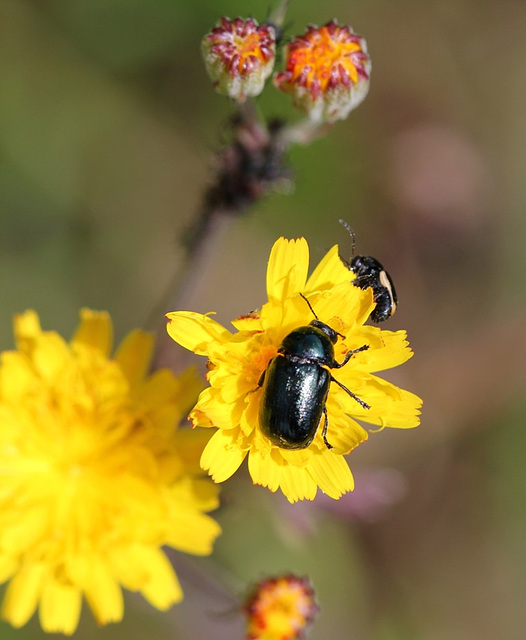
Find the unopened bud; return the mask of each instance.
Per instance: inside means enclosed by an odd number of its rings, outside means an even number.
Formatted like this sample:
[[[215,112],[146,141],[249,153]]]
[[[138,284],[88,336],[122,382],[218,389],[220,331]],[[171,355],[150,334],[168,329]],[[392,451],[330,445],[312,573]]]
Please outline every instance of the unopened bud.
[[[365,39],[358,35],[348,26],[340,26],[334,20],[319,28],[314,26],[309,27],[304,35],[295,37],[286,47],[286,67],[284,72],[274,74],[275,87],[292,95],[295,106],[307,113],[312,120],[330,122],[346,118],[349,113],[362,102],[368,92],[371,64]]]
[[[266,80],[272,72],[275,59],[275,32],[273,27],[265,24],[260,26],[257,21],[251,18],[245,20],[241,18],[230,19],[223,17],[216,26],[202,39],[202,52],[208,74],[212,80],[217,91],[241,102],[250,96],[255,96],[262,92]]]
[[[245,605],[244,609],[248,616],[246,640],[298,640],[303,638],[308,625],[313,622],[318,612],[318,606],[315,600],[315,594],[309,579],[305,577],[298,577],[289,574],[264,580],[257,584],[251,596]]]

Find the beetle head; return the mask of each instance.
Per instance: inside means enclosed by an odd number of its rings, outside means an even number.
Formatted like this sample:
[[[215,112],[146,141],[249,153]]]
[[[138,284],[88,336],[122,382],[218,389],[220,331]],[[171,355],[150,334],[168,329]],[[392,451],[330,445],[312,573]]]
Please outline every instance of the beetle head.
[[[337,342],[338,336],[344,338],[345,336],[336,331],[328,325],[318,319],[314,319],[316,320],[311,321],[310,326],[316,327],[324,333],[330,340],[333,345]]]

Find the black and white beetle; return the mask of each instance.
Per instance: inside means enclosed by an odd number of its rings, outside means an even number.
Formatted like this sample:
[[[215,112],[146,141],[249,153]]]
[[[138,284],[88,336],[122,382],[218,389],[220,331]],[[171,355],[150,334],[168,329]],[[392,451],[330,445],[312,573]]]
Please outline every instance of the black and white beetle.
[[[271,359],[259,382],[262,391],[259,415],[259,424],[263,433],[273,444],[285,449],[302,449],[308,447],[315,437],[323,414],[324,422],[322,434],[326,446],[331,450],[332,446],[327,440],[328,418],[326,402],[331,382],[336,383],[364,408],[368,409],[371,407],[333,377],[329,369],[342,368],[354,354],[369,349],[369,344],[347,352],[342,362],[338,363],[334,358],[334,345],[339,337],[343,336],[326,324],[319,320],[307,298],[300,294],[307,303],[315,318],[309,325],[296,328],[284,338],[278,350],[278,355]]]
[[[343,219],[339,221],[347,230],[351,236],[352,240],[352,247],[351,258],[349,261],[342,259],[344,263],[356,276],[351,283],[355,286],[365,290],[372,287],[376,307],[370,315],[370,320],[376,323],[383,322],[389,318],[395,313],[398,301],[396,291],[392,279],[379,261],[370,256],[355,256],[354,254],[356,239],[354,231]]]

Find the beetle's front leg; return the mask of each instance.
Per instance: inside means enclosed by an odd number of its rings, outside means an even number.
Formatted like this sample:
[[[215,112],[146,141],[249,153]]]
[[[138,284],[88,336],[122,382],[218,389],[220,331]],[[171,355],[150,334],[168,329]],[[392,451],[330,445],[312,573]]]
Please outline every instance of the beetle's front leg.
[[[346,354],[344,359],[341,364],[336,362],[336,361],[332,364],[331,368],[340,368],[344,366],[349,361],[351,357],[357,353],[368,350],[369,348],[369,344],[365,344],[360,347],[349,351]]]
[[[267,370],[265,369],[262,373],[259,379],[258,384],[258,388],[261,388],[263,385],[266,373]]]
[[[370,409],[370,405],[364,401],[351,391],[345,386],[331,375],[331,381],[336,383],[339,386],[352,398],[365,409]]]

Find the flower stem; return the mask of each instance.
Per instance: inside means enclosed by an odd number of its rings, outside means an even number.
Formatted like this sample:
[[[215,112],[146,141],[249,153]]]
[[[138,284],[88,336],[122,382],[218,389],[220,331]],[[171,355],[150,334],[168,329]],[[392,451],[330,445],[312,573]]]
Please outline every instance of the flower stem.
[[[324,136],[329,132],[332,127],[332,123],[322,122],[314,122],[307,117],[297,123],[283,127],[279,135],[282,144],[287,148],[295,144],[306,146],[316,139]]]
[[[288,7],[290,3],[290,0],[282,0],[274,9],[269,16],[268,22],[272,23],[281,28],[283,25]]]

